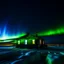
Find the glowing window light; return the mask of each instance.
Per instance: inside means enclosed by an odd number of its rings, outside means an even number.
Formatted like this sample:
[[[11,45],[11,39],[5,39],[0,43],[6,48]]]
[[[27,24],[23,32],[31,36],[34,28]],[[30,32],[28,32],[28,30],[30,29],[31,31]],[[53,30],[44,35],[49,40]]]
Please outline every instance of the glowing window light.
[[[25,45],[27,45],[27,40],[25,40]]]
[[[32,43],[35,44],[35,40],[32,40]]]
[[[40,44],[42,44],[42,41],[40,39]]]
[[[18,44],[20,44],[20,40],[18,40]]]

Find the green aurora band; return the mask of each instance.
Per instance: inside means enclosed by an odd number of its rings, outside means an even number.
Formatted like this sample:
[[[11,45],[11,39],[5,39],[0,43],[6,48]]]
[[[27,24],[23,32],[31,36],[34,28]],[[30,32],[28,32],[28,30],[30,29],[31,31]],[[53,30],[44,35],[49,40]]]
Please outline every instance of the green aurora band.
[[[21,33],[23,34],[19,34],[15,36],[16,35],[10,36],[5,36],[0,38],[0,40],[4,40],[9,39],[19,38],[25,36],[27,34],[25,33]]]
[[[61,27],[54,30],[53,29],[44,31],[43,33],[43,31],[38,33],[39,36],[47,36],[60,34],[64,34],[64,26]]]
[[[54,30],[47,30],[43,32],[43,31],[38,33],[38,36],[48,36],[60,34],[64,34],[64,26],[61,27]],[[5,43],[7,41],[10,41],[5,39],[9,39],[13,40],[14,38],[18,38],[22,37],[26,35],[26,33],[22,33],[15,36],[15,35],[10,36],[6,36],[0,37],[0,41],[1,43],[2,41],[1,40],[5,40]],[[33,39],[37,39],[37,38],[30,36],[29,37],[20,39],[19,43],[20,45],[20,41],[23,45],[25,40],[26,39],[27,39],[29,44],[30,44],[30,43]],[[17,43],[17,39],[16,41],[15,39],[13,43]]]

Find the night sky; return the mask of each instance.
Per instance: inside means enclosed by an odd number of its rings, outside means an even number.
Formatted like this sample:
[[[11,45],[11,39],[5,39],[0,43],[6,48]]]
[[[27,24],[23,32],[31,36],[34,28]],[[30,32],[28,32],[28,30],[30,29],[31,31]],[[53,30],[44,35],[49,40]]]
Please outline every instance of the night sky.
[[[56,4],[44,3],[43,2],[39,0],[40,1],[36,0],[38,1],[33,1],[29,0],[31,1],[1,1],[0,4],[0,31],[2,32],[5,26],[6,28],[6,32],[11,34],[19,32],[19,33],[24,32],[30,32],[31,33],[43,31],[50,29],[54,29],[58,27],[59,26],[60,26],[64,25],[64,15],[63,4],[58,4],[54,3]]]

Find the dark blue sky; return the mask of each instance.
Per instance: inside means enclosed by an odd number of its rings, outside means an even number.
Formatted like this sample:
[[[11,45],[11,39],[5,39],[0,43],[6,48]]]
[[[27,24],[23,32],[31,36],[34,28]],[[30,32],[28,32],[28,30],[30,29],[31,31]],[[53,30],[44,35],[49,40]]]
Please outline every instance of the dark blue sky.
[[[64,23],[63,14],[63,10],[62,6],[64,5],[60,4],[61,5],[54,3],[56,4],[51,4],[44,2],[46,3],[41,2],[41,0],[37,1],[39,0],[35,1],[30,1],[32,0],[28,1],[1,1],[0,4],[0,28],[4,27],[7,23],[7,29],[10,33],[15,32],[25,32],[23,31],[28,32],[33,32],[42,31],[43,29],[43,31],[48,29],[55,28],[58,26],[63,25]]]

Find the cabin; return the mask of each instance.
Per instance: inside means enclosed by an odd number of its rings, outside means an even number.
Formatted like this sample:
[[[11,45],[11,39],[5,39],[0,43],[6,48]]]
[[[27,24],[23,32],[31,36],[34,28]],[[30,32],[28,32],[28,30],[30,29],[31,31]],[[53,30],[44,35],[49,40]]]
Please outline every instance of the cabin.
[[[41,46],[41,48],[44,47],[45,47],[45,43],[44,39],[36,35],[30,35],[29,33],[29,35],[17,41],[19,42],[15,45],[18,47],[31,48],[40,48]]]

